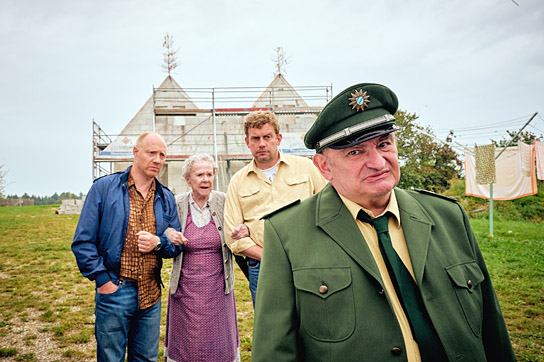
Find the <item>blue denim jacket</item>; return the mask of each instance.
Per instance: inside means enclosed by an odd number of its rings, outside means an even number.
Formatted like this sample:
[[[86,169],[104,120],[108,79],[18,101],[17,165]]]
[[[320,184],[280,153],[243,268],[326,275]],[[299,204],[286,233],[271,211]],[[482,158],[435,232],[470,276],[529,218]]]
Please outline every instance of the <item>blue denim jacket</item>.
[[[82,275],[96,282],[97,288],[109,281],[117,283],[119,276],[121,254],[125,241],[129,218],[129,203],[128,178],[131,167],[124,171],[96,179],[87,196],[81,213],[72,244],[72,249]],[[154,201],[154,209],[156,221],[156,234],[161,240],[161,249],[157,252],[159,272],[162,266],[162,258],[173,258],[180,254],[183,246],[177,246],[171,243],[164,233],[168,226],[178,231],[180,227],[175,200],[172,192],[163,186],[156,179],[156,189]]]

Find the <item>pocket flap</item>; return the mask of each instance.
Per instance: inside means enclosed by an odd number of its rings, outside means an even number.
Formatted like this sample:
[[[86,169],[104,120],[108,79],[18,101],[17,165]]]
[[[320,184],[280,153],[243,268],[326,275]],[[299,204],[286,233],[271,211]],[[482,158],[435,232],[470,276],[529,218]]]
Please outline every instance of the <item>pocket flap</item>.
[[[293,177],[289,177],[285,178],[285,180],[286,184],[291,186],[301,184],[309,181],[309,176],[307,175],[293,175]]]
[[[294,284],[297,289],[300,290],[311,293],[324,299],[337,292],[348,287],[351,283],[351,272],[349,267],[335,267],[331,268],[308,268],[296,270],[293,271]]]
[[[474,261],[465,263],[453,265],[446,268],[448,274],[456,286],[460,288],[465,288],[471,291],[474,289],[485,279],[482,271],[478,264]]]
[[[253,188],[247,187],[243,188],[240,188],[238,191],[239,196],[243,198],[251,196],[259,192],[261,190],[257,187]]]

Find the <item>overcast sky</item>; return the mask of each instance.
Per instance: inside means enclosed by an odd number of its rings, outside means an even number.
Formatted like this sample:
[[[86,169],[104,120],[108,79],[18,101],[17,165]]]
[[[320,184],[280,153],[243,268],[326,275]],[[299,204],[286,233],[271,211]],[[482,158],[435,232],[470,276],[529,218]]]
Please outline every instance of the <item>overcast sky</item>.
[[[171,0],[98,0],[88,1],[58,0],[0,0],[0,122],[1,126],[0,161],[7,170],[7,193],[45,195],[66,191],[86,193],[91,184],[92,119],[111,135],[120,132],[167,75],[162,71],[162,39],[167,32],[173,35],[180,65],[172,75],[182,87],[267,86],[273,78],[275,47],[282,46],[289,60],[285,76],[292,86],[332,85],[334,94],[351,85],[362,82],[375,82],[387,85],[398,95],[401,109],[418,114],[420,125],[429,126],[442,138],[452,128],[458,136],[457,141],[464,145],[485,144],[503,137],[505,129],[518,130],[534,112],[540,112],[527,130],[539,134],[544,133],[544,2],[540,0],[512,0],[447,1],[421,0],[384,0],[378,1],[350,0],[281,0],[271,1],[249,0]]]

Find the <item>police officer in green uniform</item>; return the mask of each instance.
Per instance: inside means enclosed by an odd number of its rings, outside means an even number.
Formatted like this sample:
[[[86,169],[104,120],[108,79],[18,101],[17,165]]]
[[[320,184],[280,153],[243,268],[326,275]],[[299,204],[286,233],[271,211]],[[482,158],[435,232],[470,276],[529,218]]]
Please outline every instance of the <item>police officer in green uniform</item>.
[[[505,322],[484,261],[464,210],[455,200],[423,191],[410,191],[397,188],[400,172],[395,137],[396,126],[394,115],[398,107],[397,96],[384,85],[364,83],[347,88],[328,103],[305,136],[306,147],[316,150],[314,163],[329,183],[322,191],[304,201],[291,204],[267,216],[264,237],[267,246],[263,253],[255,314],[252,362],[277,361],[370,361],[374,362],[393,361],[515,361]]]

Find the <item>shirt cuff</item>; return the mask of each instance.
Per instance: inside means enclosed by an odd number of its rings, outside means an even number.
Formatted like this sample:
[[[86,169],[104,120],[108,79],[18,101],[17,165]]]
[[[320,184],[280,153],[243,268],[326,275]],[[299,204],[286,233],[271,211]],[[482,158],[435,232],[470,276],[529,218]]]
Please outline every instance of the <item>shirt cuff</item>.
[[[110,281],[111,281],[111,279],[107,271],[104,271],[97,275],[95,281],[97,289],[99,287],[100,287]]]
[[[237,240],[234,240],[230,245],[229,243],[229,247],[233,253],[238,255],[242,255],[242,252],[253,246],[254,246],[258,245],[249,237],[245,237]]]

